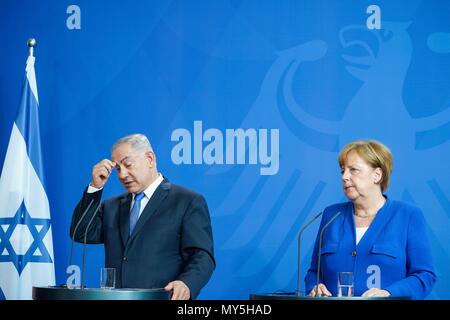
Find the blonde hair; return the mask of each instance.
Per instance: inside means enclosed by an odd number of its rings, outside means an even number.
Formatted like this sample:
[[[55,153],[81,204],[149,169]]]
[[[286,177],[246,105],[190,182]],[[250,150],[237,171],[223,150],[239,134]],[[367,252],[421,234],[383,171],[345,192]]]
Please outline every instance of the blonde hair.
[[[371,140],[362,140],[358,141],[355,141],[346,145],[342,150],[339,155],[338,160],[340,167],[343,167],[347,159],[348,154],[353,151],[357,153],[367,164],[373,168],[380,168],[382,171],[382,177],[380,182],[379,182],[382,192],[384,192],[388,189],[390,177],[393,167],[393,158],[391,153],[389,149],[383,144],[377,141]]]

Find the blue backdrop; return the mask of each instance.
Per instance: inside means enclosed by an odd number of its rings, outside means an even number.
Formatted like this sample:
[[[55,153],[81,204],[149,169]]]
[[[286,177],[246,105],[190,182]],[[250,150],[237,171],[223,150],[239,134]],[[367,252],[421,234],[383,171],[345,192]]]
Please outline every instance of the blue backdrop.
[[[72,211],[90,179],[92,166],[101,159],[110,157],[110,146],[121,136],[141,131],[149,136],[156,152],[160,171],[172,181],[203,193],[208,202],[212,218],[217,266],[212,278],[199,297],[205,299],[247,299],[250,292],[294,291],[296,287],[296,234],[302,224],[327,205],[343,200],[337,157],[339,148],[355,139],[369,138],[381,140],[391,148],[395,162],[391,186],[387,194],[393,198],[414,202],[425,211],[438,278],[430,299],[450,299],[450,147],[450,2],[446,0],[420,1],[414,0],[380,1],[326,0],[132,1],[0,1],[0,40],[3,45],[0,61],[0,166],[4,159],[11,129],[18,107],[27,54],[26,39],[36,37],[36,71],[39,96],[43,160],[51,211],[57,284],[65,283],[70,246],[69,228]],[[88,249],[87,286],[98,286],[100,268],[103,264],[103,246],[94,244]],[[307,269],[318,224],[306,232],[302,247],[302,270]],[[123,192],[115,174],[103,194],[107,197]],[[74,261],[81,264],[81,248],[78,244]]]

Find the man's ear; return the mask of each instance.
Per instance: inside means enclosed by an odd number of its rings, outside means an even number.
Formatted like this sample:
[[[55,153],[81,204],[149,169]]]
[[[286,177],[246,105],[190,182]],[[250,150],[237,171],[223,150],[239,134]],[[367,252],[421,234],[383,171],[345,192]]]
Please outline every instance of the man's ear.
[[[151,151],[149,150],[148,152],[147,150],[145,154],[147,158],[149,161],[149,165],[152,169],[154,166],[155,168],[156,158],[155,154]]]

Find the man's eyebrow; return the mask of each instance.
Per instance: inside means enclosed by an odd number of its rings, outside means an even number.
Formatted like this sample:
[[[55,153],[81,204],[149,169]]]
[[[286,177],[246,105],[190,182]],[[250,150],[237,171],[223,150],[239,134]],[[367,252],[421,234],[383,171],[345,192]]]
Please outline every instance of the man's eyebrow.
[[[121,163],[129,158],[129,156],[126,156],[120,160],[119,159],[119,163]]]

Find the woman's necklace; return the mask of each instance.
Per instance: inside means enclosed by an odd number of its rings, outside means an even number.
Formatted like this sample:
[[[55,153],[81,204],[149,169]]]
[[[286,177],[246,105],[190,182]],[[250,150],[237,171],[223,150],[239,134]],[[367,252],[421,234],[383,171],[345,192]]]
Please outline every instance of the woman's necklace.
[[[368,215],[360,215],[356,213],[353,214],[356,216],[356,217],[365,219],[366,218],[371,218],[375,216],[376,216],[377,213]]]

